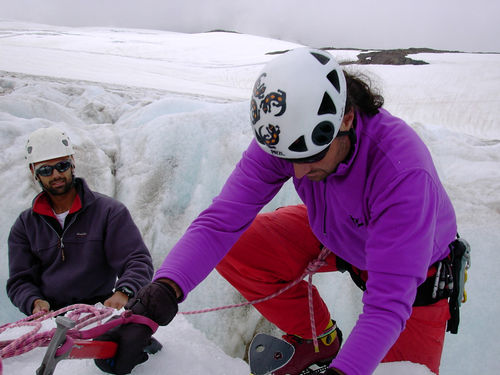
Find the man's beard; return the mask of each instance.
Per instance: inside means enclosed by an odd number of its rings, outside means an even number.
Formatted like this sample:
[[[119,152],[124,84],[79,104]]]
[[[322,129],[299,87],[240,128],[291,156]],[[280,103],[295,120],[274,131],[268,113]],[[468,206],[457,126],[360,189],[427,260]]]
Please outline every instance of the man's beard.
[[[43,190],[52,195],[63,195],[67,193],[73,188],[75,181],[74,175],[72,173],[71,180],[68,181],[64,178],[63,178],[66,182],[64,186],[57,188],[51,188],[50,183],[55,180],[50,180],[49,185],[47,185],[43,184],[40,180],[40,184]]]

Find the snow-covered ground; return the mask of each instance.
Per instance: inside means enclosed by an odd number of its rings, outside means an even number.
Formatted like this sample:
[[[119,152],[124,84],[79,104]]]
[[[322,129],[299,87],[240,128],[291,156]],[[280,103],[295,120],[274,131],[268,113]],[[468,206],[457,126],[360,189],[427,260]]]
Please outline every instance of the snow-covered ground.
[[[77,174],[86,178],[91,187],[123,201],[130,209],[158,266],[189,224],[217,193],[252,137],[248,117],[250,91],[261,65],[273,57],[265,53],[293,48],[298,44],[236,33],[185,34],[159,31],[93,28],[68,28],[0,21],[0,141],[2,156],[0,160],[0,200],[3,213],[0,217],[0,285],[5,285],[8,276],[7,239],[10,228],[18,214],[29,205],[36,192],[24,161],[23,149],[28,134],[39,127],[54,125],[67,131],[76,146]],[[500,54],[419,54],[411,57],[427,61],[430,65],[410,66],[346,66],[347,70],[363,71],[380,87],[386,99],[385,107],[414,127],[431,150],[439,172],[456,208],[460,232],[472,245],[472,264],[467,285],[468,301],[461,310],[462,321],[458,335],[447,334],[441,369],[441,375],[482,373],[495,374],[500,372],[499,326],[495,321],[499,310],[500,220]],[[257,331],[280,335],[251,307],[187,316],[179,315],[172,324],[159,330],[156,336],[164,345],[164,350],[134,370],[133,374],[155,374],[184,375],[249,374],[249,368],[243,360],[248,343]],[[344,334],[350,333],[361,309],[361,294],[345,274],[322,274],[313,277]],[[214,271],[181,306],[182,312],[242,302],[241,297]],[[43,348],[3,362],[4,374],[33,374],[43,358]],[[429,374],[424,367],[407,363],[379,365],[376,375],[409,374]],[[91,360],[60,362],[55,373],[100,374]],[[11,305],[2,286],[0,292],[0,325],[24,317]],[[265,210],[299,201],[291,185],[287,185]],[[331,53],[341,61],[356,59],[357,51],[335,50]]]

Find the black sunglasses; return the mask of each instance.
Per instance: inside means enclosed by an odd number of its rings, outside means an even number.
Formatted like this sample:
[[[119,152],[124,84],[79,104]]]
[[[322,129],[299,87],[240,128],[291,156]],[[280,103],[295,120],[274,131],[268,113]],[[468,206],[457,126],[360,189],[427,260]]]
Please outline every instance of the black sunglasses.
[[[325,149],[318,153],[314,155],[308,157],[296,159],[290,159],[288,158],[284,160],[286,160],[296,164],[313,163],[317,162],[323,159],[326,155],[331,145],[331,142]],[[345,131],[339,131],[335,138],[338,138],[343,136],[347,136],[351,133],[352,129],[351,130]]]
[[[328,151],[330,147],[331,146],[329,146],[325,148],[325,149],[318,153],[314,155],[308,157],[296,159],[284,159],[286,160],[297,164],[312,163],[317,162],[323,159]]]
[[[72,166],[72,162],[69,160],[65,160],[59,162],[52,166],[50,165],[46,165],[42,166],[36,170],[36,175],[39,175],[44,177],[48,177],[52,175],[54,169],[55,169],[59,172],[62,173],[66,171]]]

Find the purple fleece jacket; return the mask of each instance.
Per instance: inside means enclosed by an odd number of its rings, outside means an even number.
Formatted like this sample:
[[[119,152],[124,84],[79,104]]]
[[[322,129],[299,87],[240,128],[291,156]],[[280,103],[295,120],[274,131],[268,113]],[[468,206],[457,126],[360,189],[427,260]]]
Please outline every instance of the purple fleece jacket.
[[[401,120],[382,109],[374,117],[356,114],[356,129],[357,141],[352,157],[325,180],[320,182],[293,178],[293,164],[267,154],[253,141],[211,206],[200,214],[165,259],[155,278],[170,278],[178,284],[186,295],[207,276],[250,224],[262,207],[270,201],[280,189],[285,181],[292,177],[297,192],[307,207],[311,228],[319,240],[333,252],[358,268],[368,271],[367,289],[363,296],[363,312],[332,365],[350,375],[362,375],[371,374],[401,333],[410,314],[418,285],[424,282],[429,265],[447,256],[448,246],[456,236],[456,221],[453,207],[439,179],[429,151],[414,131]]]
[[[59,308],[76,303],[90,303],[103,302],[105,297],[109,297],[115,287],[126,286],[135,292],[152,280],[153,268],[151,256],[128,210],[121,202],[99,193],[91,191],[83,179],[77,177],[76,184],[78,195],[66,219],[64,229],[60,226],[53,214],[48,202],[46,193],[42,192],[33,200],[33,207],[22,212],[12,227],[8,240],[9,250],[9,278],[7,282],[7,294],[12,301],[24,314],[31,315],[34,300],[39,298],[47,300],[53,309]]]

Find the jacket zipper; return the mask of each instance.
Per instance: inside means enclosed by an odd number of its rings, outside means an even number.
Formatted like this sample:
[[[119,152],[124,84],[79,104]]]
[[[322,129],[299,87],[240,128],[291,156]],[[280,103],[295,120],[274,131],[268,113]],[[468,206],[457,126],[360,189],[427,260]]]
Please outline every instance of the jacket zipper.
[[[43,221],[55,232],[59,239],[59,243],[58,245],[61,251],[61,258],[63,262],[65,261],[65,257],[64,248],[63,238],[66,232],[69,228],[75,221],[77,216],[78,216],[79,212],[76,212],[74,216],[71,221],[63,230],[62,235],[58,235],[60,234],[47,222],[43,215],[40,215]]]

